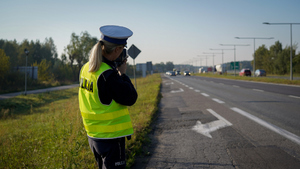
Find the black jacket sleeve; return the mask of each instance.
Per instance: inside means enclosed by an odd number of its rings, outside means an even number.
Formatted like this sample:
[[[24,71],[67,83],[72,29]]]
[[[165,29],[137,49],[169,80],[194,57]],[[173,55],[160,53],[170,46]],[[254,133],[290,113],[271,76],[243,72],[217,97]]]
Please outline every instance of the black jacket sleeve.
[[[110,75],[103,81],[100,80],[100,83],[98,84],[98,89],[102,92],[103,90],[102,95],[100,91],[99,95],[101,101],[101,97],[110,98],[114,100],[118,103],[122,105],[131,106],[136,102],[138,96],[136,91],[128,76],[124,74],[121,77],[116,71],[110,70],[114,72],[109,72]],[[99,89],[100,86],[101,89]]]

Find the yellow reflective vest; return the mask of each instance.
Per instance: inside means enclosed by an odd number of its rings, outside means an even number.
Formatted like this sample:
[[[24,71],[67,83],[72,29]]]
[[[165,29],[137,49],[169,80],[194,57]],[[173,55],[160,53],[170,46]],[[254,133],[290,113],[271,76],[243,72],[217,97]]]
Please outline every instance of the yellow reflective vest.
[[[88,135],[89,136],[94,138],[109,139],[122,137],[132,135],[133,131],[132,123],[130,117],[127,106],[122,105],[117,103],[113,100],[109,105],[105,105],[101,103],[98,93],[97,81],[99,76],[104,72],[112,68],[108,65],[106,63],[102,62],[100,67],[98,71],[92,73],[88,72],[89,68],[89,62],[82,67],[80,74],[79,100],[79,104],[84,126]]]

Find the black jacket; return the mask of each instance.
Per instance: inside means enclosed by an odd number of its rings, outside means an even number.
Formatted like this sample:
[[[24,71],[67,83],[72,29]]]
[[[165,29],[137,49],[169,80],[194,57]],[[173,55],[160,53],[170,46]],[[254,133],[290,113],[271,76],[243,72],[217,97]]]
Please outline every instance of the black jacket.
[[[99,98],[102,104],[109,105],[111,102],[113,100],[122,105],[131,106],[136,102],[138,96],[136,91],[128,76],[124,74],[121,77],[116,69],[116,67],[115,62],[107,60],[104,56],[102,61],[112,67],[112,70],[110,70],[106,71],[100,75],[97,81],[98,92]]]

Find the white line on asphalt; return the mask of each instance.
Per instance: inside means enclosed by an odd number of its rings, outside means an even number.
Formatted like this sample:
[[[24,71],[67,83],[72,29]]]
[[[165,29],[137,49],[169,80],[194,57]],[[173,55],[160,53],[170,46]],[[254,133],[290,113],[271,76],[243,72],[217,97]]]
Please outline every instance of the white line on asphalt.
[[[230,126],[233,124],[231,123],[221,116],[215,112],[211,109],[207,109],[207,111],[208,111],[220,120],[224,121],[226,123]]]
[[[195,92],[200,92],[200,90],[195,90]]]
[[[189,89],[193,89],[193,87],[189,87]]]
[[[225,103],[225,102],[215,98],[211,99],[214,100],[216,102],[221,104]]]
[[[265,92],[263,90],[257,89],[252,89],[252,90],[260,92]]]
[[[171,93],[176,93],[185,91],[181,88],[178,90],[173,90],[169,92]]]
[[[167,85],[175,84],[172,82],[168,83],[164,83]]]
[[[288,96],[290,97],[300,99],[300,97],[291,95]]]
[[[234,87],[238,87],[240,86],[234,85],[232,86]]]
[[[205,93],[201,93],[203,96],[208,97],[209,95]]]
[[[219,83],[219,84],[224,85],[223,83]]]
[[[267,122],[259,118],[244,111],[238,108],[234,107],[233,106],[232,110],[248,118],[265,127],[273,131],[290,140],[300,145],[300,137],[281,128],[277,126]]]

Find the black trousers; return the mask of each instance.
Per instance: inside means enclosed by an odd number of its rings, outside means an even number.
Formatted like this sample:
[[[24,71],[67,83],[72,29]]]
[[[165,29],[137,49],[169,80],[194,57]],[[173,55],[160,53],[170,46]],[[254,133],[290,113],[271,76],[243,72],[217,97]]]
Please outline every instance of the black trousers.
[[[92,151],[98,164],[99,169],[125,169],[126,165],[125,156],[125,137],[121,138],[113,139],[93,139],[88,137],[89,144]]]

